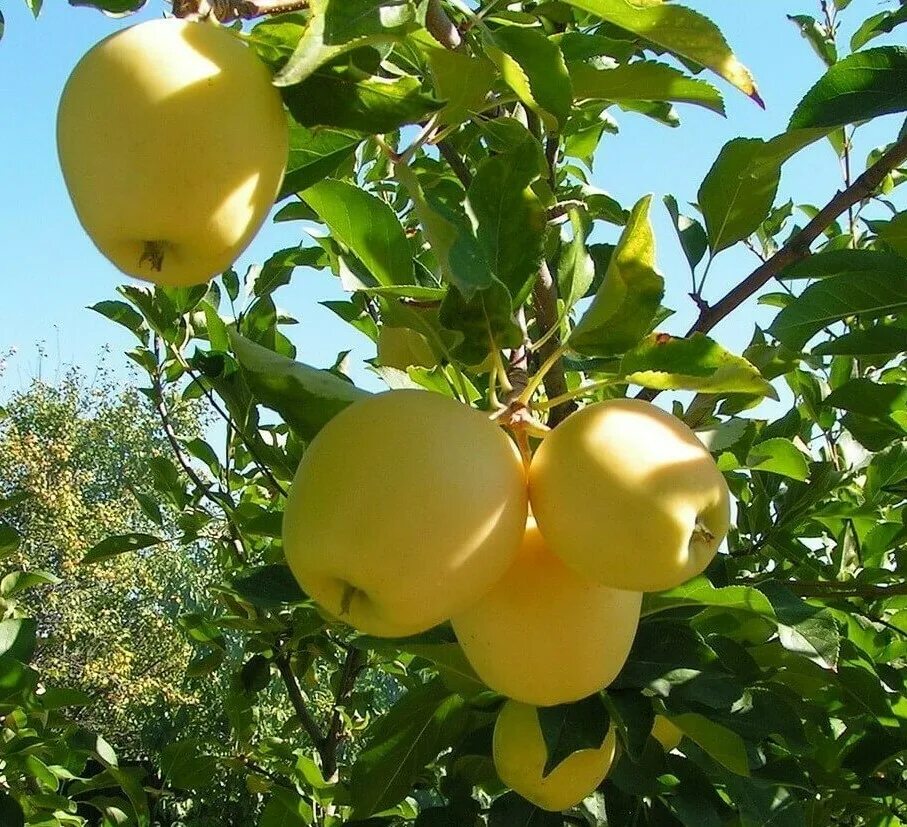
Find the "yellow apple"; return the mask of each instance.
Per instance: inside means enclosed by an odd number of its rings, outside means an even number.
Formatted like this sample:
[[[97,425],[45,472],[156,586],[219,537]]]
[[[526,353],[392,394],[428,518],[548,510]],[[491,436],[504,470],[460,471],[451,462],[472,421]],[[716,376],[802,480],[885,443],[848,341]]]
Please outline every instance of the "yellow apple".
[[[683,732],[669,719],[662,715],[656,715],[655,718],[652,731],[652,737],[658,741],[666,752],[670,752],[679,746],[683,736]]]
[[[303,588],[331,614],[368,634],[393,637],[417,633],[438,624],[480,598],[504,574],[520,547],[528,509],[525,474],[519,452],[506,434],[481,413],[440,394],[416,390],[396,390],[364,398],[345,409],[325,426],[306,450],[290,490],[283,523],[284,548],[288,564]]]
[[[391,327],[385,325],[380,328],[377,343],[377,350],[378,362],[381,366],[405,370],[411,366],[417,366],[430,368],[437,365],[438,361],[427,338],[418,332],[407,328]]]
[[[659,591],[677,586],[705,569],[727,533],[730,513],[728,487],[707,449],[682,421],[645,401],[621,399],[592,404],[574,413],[547,435],[534,455],[529,472],[530,502],[540,529],[550,548],[579,573],[609,587],[638,591]]]
[[[599,786],[610,770],[615,758],[616,740],[613,728],[609,729],[601,748],[580,750],[568,756],[545,778],[543,773],[548,753],[539,722],[537,707],[511,700],[504,705],[496,721],[493,739],[493,759],[500,779],[513,790],[539,807],[551,811],[561,811],[579,804]]]
[[[280,187],[288,154],[288,126],[281,98],[264,63],[230,31],[215,25],[170,18],[145,22],[111,35],[91,49],[76,66],[63,91],[58,114],[57,141],[63,175],[80,222],[102,254],[125,273],[163,285],[182,286],[201,283],[229,268],[261,227]]]
[[[538,706],[549,706],[581,700],[611,683],[625,663],[635,635],[640,615],[642,594],[609,588],[588,580],[575,573],[548,549],[533,519],[529,519],[519,554],[503,577],[480,600],[452,617],[452,624],[465,655],[481,679],[492,689],[513,699]]]

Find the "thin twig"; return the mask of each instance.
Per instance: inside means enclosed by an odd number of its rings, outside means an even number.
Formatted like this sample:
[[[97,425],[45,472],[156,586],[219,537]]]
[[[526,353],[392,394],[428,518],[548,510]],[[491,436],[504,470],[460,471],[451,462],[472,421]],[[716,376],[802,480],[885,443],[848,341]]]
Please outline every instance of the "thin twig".
[[[321,755],[323,760],[326,740],[317,723],[308,709],[292,667],[288,655],[281,655],[276,660],[276,664],[287,690],[292,705],[300,723]]]
[[[472,174],[464,162],[459,155],[447,141],[441,139],[436,145],[440,155],[446,160],[448,164],[465,189],[468,189],[472,182]]]
[[[343,664],[340,678],[335,695],[335,701],[331,721],[324,742],[324,747],[322,751],[322,772],[325,779],[330,780],[335,774],[337,770],[337,749],[343,737],[343,718],[341,708],[349,697],[355,685],[356,679],[366,664],[366,657],[364,652],[354,647],[349,647]]]

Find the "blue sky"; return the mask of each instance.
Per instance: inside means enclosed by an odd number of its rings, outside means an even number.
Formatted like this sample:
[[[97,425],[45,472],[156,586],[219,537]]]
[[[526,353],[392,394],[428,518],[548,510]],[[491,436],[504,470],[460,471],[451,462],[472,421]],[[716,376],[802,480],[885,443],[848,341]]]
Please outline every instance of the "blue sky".
[[[88,8],[72,8],[61,2],[49,3],[35,22],[21,0],[7,0],[3,7],[7,30],[0,44],[0,267],[0,361],[10,348],[17,349],[0,378],[0,399],[25,385],[40,372],[47,378],[73,362],[89,371],[101,358],[118,371],[127,369],[123,350],[134,345],[128,333],[85,308],[113,295],[114,287],[125,279],[94,249],[75,219],[57,164],[54,137],[55,112],[61,89],[75,62],[96,42],[119,27],[162,14],[167,6],[154,0],[136,17],[114,20]],[[724,142],[736,136],[769,137],[782,131],[795,104],[824,69],[785,14],[818,13],[818,0],[688,0],[688,4],[712,17],[720,26],[740,57],[753,70],[768,108],[764,111],[723,82],[715,80],[727,99],[727,120],[695,107],[679,107],[684,124],[674,131],[636,115],[620,114],[621,134],[605,139],[594,169],[594,183],[629,206],[644,193],[675,194],[680,202],[694,200],[700,183]],[[317,302],[343,296],[335,279],[325,272],[298,271],[291,285],[276,294],[281,307],[301,322],[289,331],[299,349],[299,359],[318,366],[331,365],[337,352],[352,348],[354,361],[373,356],[371,344]],[[796,203],[824,204],[840,184],[837,159],[825,143],[803,153],[785,168],[780,200],[793,196]],[[667,281],[667,303],[680,312],[666,327],[681,333],[695,314],[688,298],[689,273],[665,213],[659,204],[655,211],[660,266]],[[269,223],[236,265],[241,274],[249,264],[264,260],[272,250],[300,243],[300,225]],[[719,256],[708,281],[707,294],[715,297],[750,271],[757,262],[748,252],[732,250]],[[731,348],[745,347],[754,321],[769,322],[773,311],[752,305],[735,320],[717,328],[716,336]],[[889,117],[857,137],[858,165],[876,144],[893,138],[901,121]],[[866,16],[893,5],[875,0],[854,0],[845,17],[846,36]]]

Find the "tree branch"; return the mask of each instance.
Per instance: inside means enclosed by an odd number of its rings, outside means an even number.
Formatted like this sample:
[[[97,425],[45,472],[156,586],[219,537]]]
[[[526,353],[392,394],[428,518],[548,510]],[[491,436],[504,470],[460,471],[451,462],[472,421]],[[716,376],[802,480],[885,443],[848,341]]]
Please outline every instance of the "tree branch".
[[[337,770],[337,750],[343,735],[343,720],[340,708],[348,698],[354,687],[356,679],[364,667],[366,660],[365,653],[357,648],[349,647],[342,668],[341,674],[335,695],[334,709],[328,731],[325,737],[322,753],[322,773],[325,779],[329,781],[335,774]]]
[[[783,247],[716,303],[701,310],[698,318],[686,335],[708,332],[745,301],[786,268],[810,255],[810,246],[839,216],[874,193],[887,175],[907,159],[907,135],[895,144],[847,188],[837,194],[812,220]]]
[[[539,270],[539,275],[533,290],[533,300],[536,316],[536,323],[539,330],[544,332],[555,328],[559,318],[557,303],[557,285],[546,262],[543,262]],[[567,388],[562,359],[558,359],[544,378],[545,394],[550,398],[561,397],[567,393]],[[576,409],[575,401],[569,400],[551,409],[548,424],[554,427]],[[556,332],[537,350],[543,363],[551,357],[561,346],[560,336]]]
[[[446,160],[450,167],[465,189],[468,189],[472,182],[472,174],[464,161],[447,141],[441,139],[436,145],[440,155]]]
[[[290,660],[287,655],[281,655],[276,659],[276,663],[287,690],[293,708],[303,728],[309,736],[324,761],[324,752],[326,744],[326,740],[313,716],[308,709],[295,675],[293,672]]]

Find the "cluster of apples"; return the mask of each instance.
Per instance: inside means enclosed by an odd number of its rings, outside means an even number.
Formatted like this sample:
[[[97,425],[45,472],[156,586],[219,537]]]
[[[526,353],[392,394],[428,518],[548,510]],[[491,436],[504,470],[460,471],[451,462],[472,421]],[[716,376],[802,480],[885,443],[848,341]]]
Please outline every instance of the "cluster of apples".
[[[706,568],[729,527],[729,498],[725,482],[705,448],[681,421],[644,402],[617,400],[587,406],[546,436],[527,469],[507,433],[479,412],[441,395],[402,389],[370,397],[345,409],[311,442],[294,480],[284,518],[286,559],[299,582],[327,613],[369,634],[404,638],[450,620],[469,663],[488,686],[509,698],[497,719],[493,754],[500,778],[544,809],[566,810],[598,786],[614,761],[616,741],[612,730],[597,749],[577,751],[546,775],[547,751],[536,708],[581,700],[613,682],[628,656],[638,624],[642,592],[671,588]],[[58,115],[58,149],[64,178],[81,224],[104,256],[128,274],[172,287],[203,283],[232,265],[260,228],[282,184],[288,149],[287,118],[268,70],[233,33],[215,25],[168,19],[145,22],[107,37],[81,59],[64,88]],[[436,364],[429,344],[409,331],[382,328],[378,344],[381,364]],[[679,734],[662,718],[653,733],[667,748]]]
[[[76,65],[62,93],[57,122],[57,147],[64,179],[81,224],[101,253],[124,273],[167,286],[184,286],[206,282],[230,267],[259,230],[280,189],[288,156],[289,130],[283,103],[266,66],[231,30],[212,24],[169,18],[145,22],[114,33],[91,49]]]
[[[309,445],[292,484],[284,518],[284,548],[289,565],[305,591],[330,615],[374,636],[406,637],[450,620],[467,660],[487,686],[510,699],[499,716],[494,739],[495,762],[503,782],[541,806],[559,810],[575,804],[599,784],[614,758],[614,736],[609,735],[599,749],[577,752],[547,776],[543,773],[546,751],[535,708],[569,703],[590,696],[612,682],[627,660],[639,620],[642,592],[672,588],[705,569],[729,528],[729,495],[726,483],[706,448],[683,422],[649,403],[624,398],[590,405],[572,415],[545,436],[527,468],[509,435],[484,414],[445,396],[417,390],[394,390],[357,401],[334,418]]]

